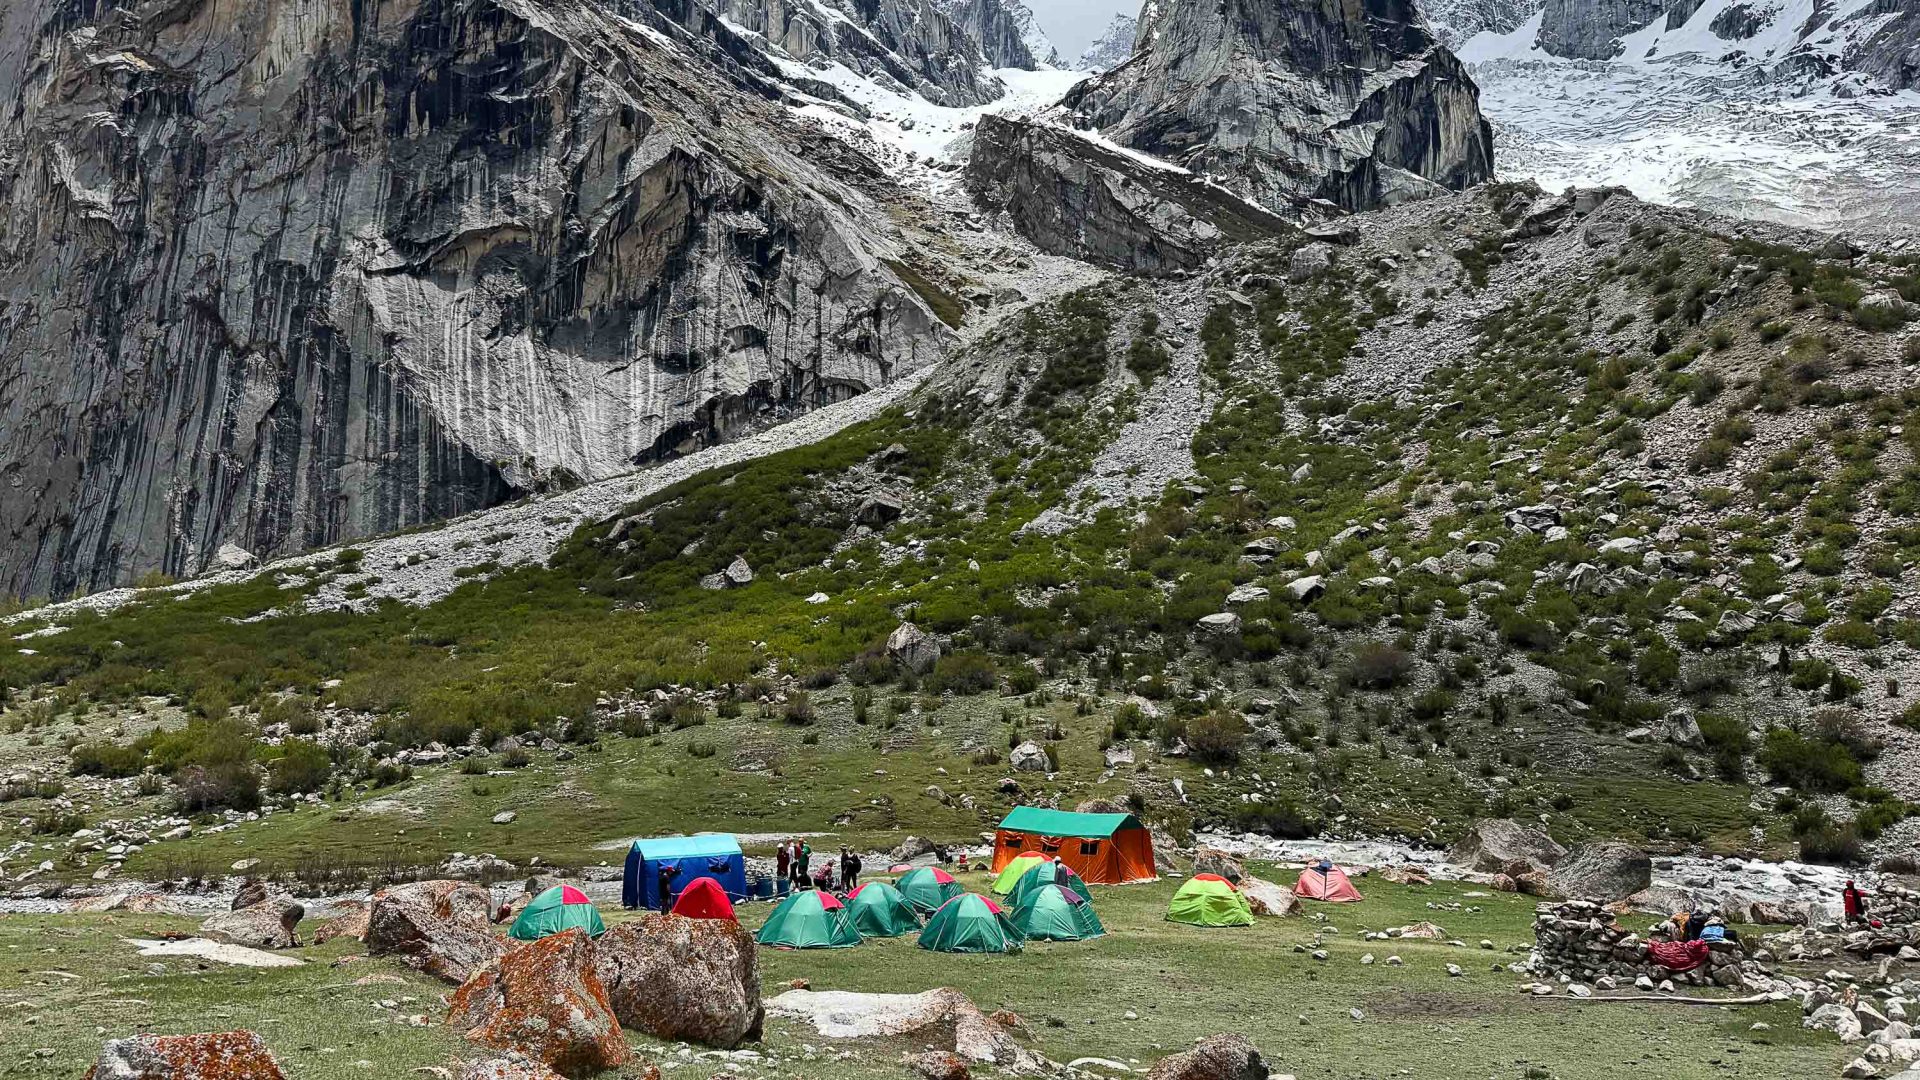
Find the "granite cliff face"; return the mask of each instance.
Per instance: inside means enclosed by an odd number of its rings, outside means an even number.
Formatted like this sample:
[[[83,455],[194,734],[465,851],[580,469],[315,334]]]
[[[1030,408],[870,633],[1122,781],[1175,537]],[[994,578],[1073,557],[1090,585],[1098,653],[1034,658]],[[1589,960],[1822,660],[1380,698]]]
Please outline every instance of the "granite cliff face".
[[[1207,177],[1272,210],[1286,212],[1300,199],[1318,199],[1347,210],[1367,209],[1471,185],[1492,176],[1492,133],[1479,111],[1477,90],[1460,62],[1435,40],[1410,0],[1370,0],[1346,5],[1323,0],[1278,4],[1249,0],[1215,2],[1149,6],[1141,15],[1142,30],[1135,57],[1117,69],[1080,85],[1063,103],[1078,124],[1097,128],[1119,144],[1158,156]]]
[[[976,44],[985,60],[991,67],[1032,69],[1040,65],[1058,63],[1058,53],[1035,21],[1032,12],[1018,0],[937,0],[940,11]]]
[[[781,69],[709,10],[537,0],[265,0],[241,6],[194,0],[139,5],[22,0],[0,14],[0,593],[58,594],[125,581],[145,571],[199,572],[225,541],[265,554],[399,528],[668,456],[878,385],[939,355],[946,331],[889,267],[900,238],[866,192],[883,181],[849,144],[783,122]]]

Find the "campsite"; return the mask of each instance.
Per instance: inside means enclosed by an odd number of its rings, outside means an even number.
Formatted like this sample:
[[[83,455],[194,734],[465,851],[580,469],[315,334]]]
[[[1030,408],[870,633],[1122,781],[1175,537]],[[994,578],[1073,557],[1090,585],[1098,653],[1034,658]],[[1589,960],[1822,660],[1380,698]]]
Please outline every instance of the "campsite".
[[[1599,1080],[1630,1066],[1673,1079],[1836,1075],[1851,1053],[1823,1033],[1804,1031],[1797,1001],[1724,1008],[1531,997],[1518,993],[1519,976],[1499,970],[1531,949],[1535,898],[1446,881],[1405,886],[1371,874],[1354,879],[1365,899],[1340,905],[1305,902],[1302,914],[1241,925],[1194,926],[1168,919],[1175,896],[1193,882],[1184,875],[1136,884],[1086,886],[1105,933],[1079,942],[1027,941],[1017,953],[936,952],[920,946],[913,932],[817,948],[757,948],[760,992],[769,1003],[798,984],[813,990],[905,995],[951,986],[985,1012],[1016,1016],[1019,1044],[1056,1065],[1095,1057],[1143,1075],[1155,1062],[1221,1030],[1248,1032],[1277,1076],[1348,1077],[1357,1061],[1388,1062],[1413,1077],[1542,1077]],[[262,1031],[289,1076],[333,1080],[445,1067],[473,1050],[445,1023],[445,985],[343,937],[289,951],[305,964],[279,970],[140,957],[124,940],[193,933],[191,918],[120,911],[98,914],[0,917],[0,1000],[31,1001],[0,1016],[8,1047],[32,1044],[10,1075],[78,1076],[98,1051],[98,1029],[201,1030],[214,1027]],[[669,1063],[674,1077],[900,1077],[903,1058],[922,1049],[915,1038],[833,1039],[774,1009],[761,1039],[727,1051],[680,1045],[628,1031],[639,1060]],[[948,903],[985,904],[997,874],[978,866],[952,876],[964,891]],[[598,911],[611,931],[653,916],[624,908],[602,888]],[[745,900],[732,908],[748,932],[762,931],[776,904]],[[1367,940],[1365,935],[1426,922],[1441,924],[1447,937]],[[1289,883],[1300,868],[1253,865],[1247,871]],[[1128,1073],[1088,1063],[1081,1076],[1122,1076]]]

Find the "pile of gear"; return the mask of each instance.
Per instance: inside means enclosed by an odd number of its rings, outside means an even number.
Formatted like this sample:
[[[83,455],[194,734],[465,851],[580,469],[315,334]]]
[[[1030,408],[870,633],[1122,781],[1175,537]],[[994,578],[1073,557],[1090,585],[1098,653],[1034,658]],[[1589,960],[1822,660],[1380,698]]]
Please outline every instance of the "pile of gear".
[[[1578,900],[1537,905],[1534,929],[1536,950],[1524,966],[1535,975],[1559,976],[1584,984],[1606,978],[1653,982],[1664,980],[1690,985],[1770,989],[1773,983],[1768,973],[1747,956],[1746,948],[1720,924],[1703,915],[1665,924],[1646,938],[1619,925],[1611,909],[1596,901]]]

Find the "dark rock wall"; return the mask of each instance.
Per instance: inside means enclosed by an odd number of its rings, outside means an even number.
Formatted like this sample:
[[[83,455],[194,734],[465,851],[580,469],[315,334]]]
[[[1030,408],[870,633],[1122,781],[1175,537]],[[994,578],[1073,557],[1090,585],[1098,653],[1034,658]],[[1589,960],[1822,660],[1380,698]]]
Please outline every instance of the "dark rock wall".
[[[608,474],[859,392],[938,355],[943,331],[866,245],[884,227],[859,192],[810,165],[806,133],[767,137],[780,118],[763,64],[653,12],[645,30],[595,4],[530,0],[184,0],[140,6],[29,0],[0,16],[0,392],[0,592],[55,595],[125,582],[143,572],[197,573],[225,540],[266,555],[459,514],[523,492]]]

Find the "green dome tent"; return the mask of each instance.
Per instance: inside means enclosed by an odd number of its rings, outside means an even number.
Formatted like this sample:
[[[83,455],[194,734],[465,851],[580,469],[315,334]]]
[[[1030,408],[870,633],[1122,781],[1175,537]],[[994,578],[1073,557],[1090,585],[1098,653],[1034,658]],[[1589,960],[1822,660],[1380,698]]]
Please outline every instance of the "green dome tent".
[[[1253,922],[1251,910],[1246,900],[1234,886],[1224,878],[1214,874],[1197,874],[1182,885],[1172,898],[1166,918],[1170,921],[1198,926],[1251,926]]]
[[[532,941],[571,929],[583,929],[591,937],[597,937],[604,933],[606,928],[596,908],[584,893],[570,885],[556,885],[540,893],[521,911],[509,930],[509,937],[522,941]]]
[[[1024,875],[1037,866],[1056,860],[1051,856],[1035,851],[1028,851],[1022,853],[1007,863],[997,876],[990,890],[995,894],[1003,896],[1009,894],[1017,883]]]
[[[940,952],[975,953],[1018,952],[1024,937],[999,906],[980,894],[965,893],[949,901],[934,913],[920,933],[918,947]]]
[[[830,894],[819,890],[806,890],[793,894],[781,902],[769,916],[756,938],[758,944],[791,949],[832,948],[851,947],[860,944],[861,936],[854,928],[844,905]]]
[[[1049,885],[1065,886],[1086,901],[1091,902],[1091,891],[1077,873],[1061,859],[1041,863],[1028,869],[1015,883],[1007,898],[1007,905],[1010,910],[1018,910],[1032,894],[1042,891]]]
[[[1027,940],[1075,941],[1104,936],[1105,930],[1090,904],[1083,895],[1064,885],[1050,884],[1028,890],[1022,904],[1013,911],[1012,920]]]
[[[893,885],[879,881],[864,883],[848,896],[847,905],[853,927],[863,937],[896,937],[919,928],[919,919],[912,905]]]
[[[897,880],[896,887],[920,915],[931,914],[950,900],[964,892],[964,888],[952,875],[935,867],[923,866],[910,871]]]

